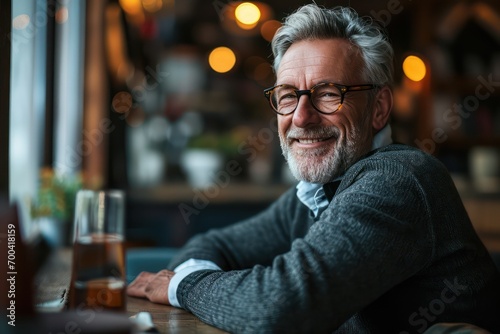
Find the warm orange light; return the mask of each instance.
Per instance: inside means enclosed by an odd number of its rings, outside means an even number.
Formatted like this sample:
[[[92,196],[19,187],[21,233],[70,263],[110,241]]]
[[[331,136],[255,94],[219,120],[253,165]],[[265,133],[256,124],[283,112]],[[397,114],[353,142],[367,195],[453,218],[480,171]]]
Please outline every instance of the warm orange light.
[[[244,30],[251,30],[257,26],[258,22],[257,22],[253,24],[247,25],[249,24],[245,24],[237,20],[236,19],[236,23],[238,27]]]
[[[127,92],[123,91],[121,91],[114,95],[113,99],[112,100],[112,104],[113,110],[117,113],[124,114],[129,112],[133,105],[133,99],[131,94]]]
[[[404,74],[411,80],[416,82],[421,81],[425,77],[426,73],[426,67],[424,61],[420,58],[416,56],[410,55],[404,60],[402,65]]]
[[[237,6],[235,10],[235,15],[236,19],[244,25],[248,25],[252,26],[258,22],[261,16],[261,13],[259,9],[255,4],[248,2],[244,2]]]
[[[225,73],[231,70],[234,66],[236,62],[236,57],[234,53],[230,48],[224,47],[218,47],[213,50],[210,54],[208,59],[210,67],[215,71],[221,73]]]
[[[57,10],[55,17],[55,19],[58,24],[62,24],[66,22],[68,19],[68,15],[69,13],[67,7],[65,7],[63,6]]]
[[[140,0],[119,0],[120,5],[125,12],[130,15],[136,15],[141,13],[142,11],[142,5]]]

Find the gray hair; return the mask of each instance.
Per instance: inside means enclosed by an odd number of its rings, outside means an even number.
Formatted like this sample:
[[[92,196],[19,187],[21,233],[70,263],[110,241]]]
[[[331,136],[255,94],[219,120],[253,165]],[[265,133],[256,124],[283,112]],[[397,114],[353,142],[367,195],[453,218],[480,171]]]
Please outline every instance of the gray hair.
[[[345,7],[336,7],[332,9],[322,8],[315,4],[308,4],[300,8],[286,18],[283,25],[277,32],[272,41],[272,49],[274,57],[273,70],[277,71],[284,54],[293,43],[303,40],[339,38],[345,39],[358,48],[365,66],[362,73],[364,80],[374,84],[391,86],[393,82],[393,49],[382,27],[369,18],[361,18],[353,9]]]

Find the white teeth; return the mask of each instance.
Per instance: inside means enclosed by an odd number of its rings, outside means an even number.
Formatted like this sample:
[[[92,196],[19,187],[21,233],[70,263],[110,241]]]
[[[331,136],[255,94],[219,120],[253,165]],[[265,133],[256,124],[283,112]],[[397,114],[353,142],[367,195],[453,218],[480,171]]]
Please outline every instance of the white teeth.
[[[318,142],[323,141],[323,139],[298,139],[299,143],[308,144],[310,144]]]

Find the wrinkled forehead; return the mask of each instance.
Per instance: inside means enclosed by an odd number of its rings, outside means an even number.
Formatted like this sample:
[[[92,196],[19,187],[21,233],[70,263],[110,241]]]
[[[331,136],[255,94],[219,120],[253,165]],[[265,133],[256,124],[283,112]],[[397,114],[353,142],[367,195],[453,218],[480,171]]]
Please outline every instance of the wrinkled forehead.
[[[348,41],[343,39],[330,39],[326,40],[308,40],[297,42],[291,45],[283,56],[276,73],[278,81],[287,80],[291,78],[303,75],[316,76],[334,76],[341,80],[348,77],[360,78],[363,68],[363,62],[359,49]]]

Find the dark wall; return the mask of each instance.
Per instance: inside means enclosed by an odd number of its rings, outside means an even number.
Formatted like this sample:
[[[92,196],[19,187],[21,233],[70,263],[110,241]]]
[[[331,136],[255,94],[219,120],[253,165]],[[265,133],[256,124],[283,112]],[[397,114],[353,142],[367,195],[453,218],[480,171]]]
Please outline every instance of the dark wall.
[[[212,228],[216,228],[226,226],[254,215],[266,208],[271,204],[267,202],[247,203],[211,203],[201,210],[198,214],[194,214],[189,217],[188,222],[182,215],[178,204],[171,204],[148,202],[128,201],[127,206],[126,238],[129,242],[146,246],[169,247],[179,247],[185,244],[188,239],[196,234],[204,232]]]

